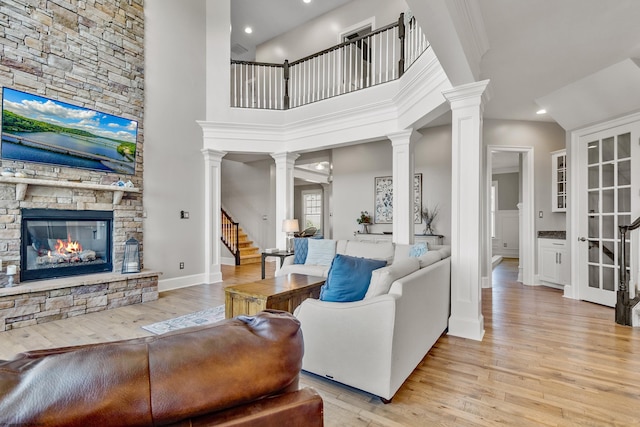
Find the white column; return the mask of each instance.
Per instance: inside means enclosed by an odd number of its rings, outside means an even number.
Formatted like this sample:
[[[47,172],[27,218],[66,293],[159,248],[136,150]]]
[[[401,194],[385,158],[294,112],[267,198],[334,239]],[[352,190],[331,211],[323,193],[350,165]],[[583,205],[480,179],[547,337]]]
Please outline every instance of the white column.
[[[204,226],[205,246],[204,250],[205,262],[205,275],[204,280],[206,284],[222,282],[220,255],[221,227],[221,163],[222,159],[226,153],[224,152],[205,148],[201,150],[205,160],[205,222]]]
[[[448,333],[460,337],[481,340],[484,334],[484,321],[481,308],[482,251],[483,247],[482,230],[482,168],[484,151],[482,147],[482,124],[484,93],[489,81],[485,81],[458,86],[442,93],[451,104],[452,114],[452,178],[451,263],[451,312]]]
[[[523,259],[525,251],[524,252],[523,244],[525,239],[519,237],[519,245],[518,252],[519,260],[517,282],[523,282]],[[519,202],[517,205],[518,213],[518,219],[519,229],[518,231],[522,237],[521,231],[523,230],[523,203]],[[522,189],[522,185],[520,185],[520,189]],[[522,161],[519,163],[522,164]]]
[[[284,250],[286,247],[286,235],[282,230],[282,224],[284,219],[294,219],[294,167],[295,161],[299,156],[298,154],[285,152],[283,153],[274,153],[270,155],[275,159],[276,170],[276,174],[275,178],[276,182],[276,214],[275,218],[276,234],[276,246]]]
[[[393,177],[393,242],[401,244],[412,244],[414,240],[414,191],[413,187],[414,167],[414,149],[415,141],[419,134],[413,130],[407,130],[387,135],[387,137],[391,140],[393,149],[393,169],[392,173]]]

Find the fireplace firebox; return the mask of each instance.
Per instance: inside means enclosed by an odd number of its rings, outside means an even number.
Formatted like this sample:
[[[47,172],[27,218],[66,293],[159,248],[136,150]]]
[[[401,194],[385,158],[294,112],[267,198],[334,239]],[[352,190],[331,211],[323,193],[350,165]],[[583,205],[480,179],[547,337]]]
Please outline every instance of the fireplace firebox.
[[[22,209],[20,280],[27,281],[112,271],[112,247],[113,211],[84,211],[41,209]]]

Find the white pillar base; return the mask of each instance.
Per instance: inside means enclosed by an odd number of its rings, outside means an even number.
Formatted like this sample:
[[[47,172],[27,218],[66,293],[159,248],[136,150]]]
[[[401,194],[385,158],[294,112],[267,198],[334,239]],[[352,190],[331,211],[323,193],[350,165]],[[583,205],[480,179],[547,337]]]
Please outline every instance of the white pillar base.
[[[451,316],[449,319],[448,335],[480,341],[482,341],[485,332],[484,327],[484,319],[481,314],[478,318],[464,318]]]

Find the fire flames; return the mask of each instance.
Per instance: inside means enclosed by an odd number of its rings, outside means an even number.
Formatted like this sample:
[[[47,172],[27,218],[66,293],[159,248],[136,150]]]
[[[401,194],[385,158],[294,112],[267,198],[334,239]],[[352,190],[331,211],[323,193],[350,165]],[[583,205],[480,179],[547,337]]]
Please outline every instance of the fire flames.
[[[76,254],[82,252],[82,247],[80,243],[72,240],[70,234],[68,234],[67,242],[58,239],[55,246],[55,250],[59,255]]]
[[[84,249],[80,243],[72,239],[70,234],[67,235],[67,240],[57,239],[56,245],[47,251],[47,255],[37,257],[36,264],[50,267],[59,264],[69,264],[93,262],[97,260],[96,251],[89,249]]]

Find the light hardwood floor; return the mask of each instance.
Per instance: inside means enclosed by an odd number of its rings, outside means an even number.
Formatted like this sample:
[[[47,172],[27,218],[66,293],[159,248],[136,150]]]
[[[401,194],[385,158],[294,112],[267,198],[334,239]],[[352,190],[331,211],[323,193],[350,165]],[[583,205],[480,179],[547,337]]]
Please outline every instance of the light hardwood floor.
[[[563,298],[561,291],[544,287],[526,287],[516,282],[517,260],[505,259],[494,271],[494,288],[482,291],[486,335],[480,342],[443,335],[387,406],[371,395],[306,373],[302,374],[302,385],[314,387],[324,397],[326,426],[336,426],[626,426],[640,425],[640,330],[615,325],[613,309]],[[0,358],[8,358],[19,351],[129,338],[148,335],[140,326],[224,303],[224,286],[260,279],[259,265],[223,268],[224,285],[204,285],[162,293],[157,301],[0,333]],[[274,274],[271,262],[269,273]]]

